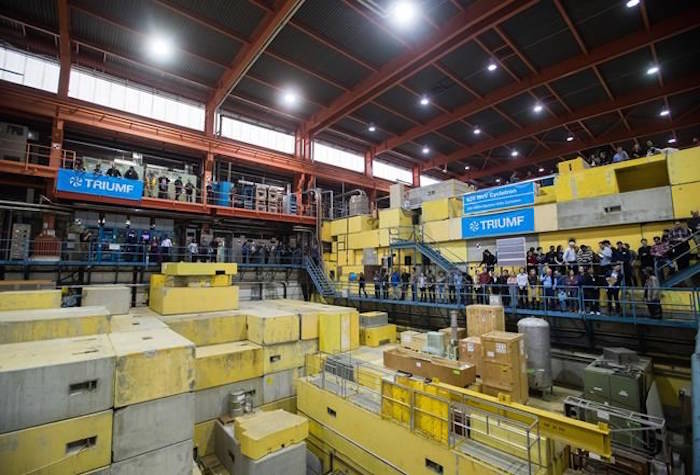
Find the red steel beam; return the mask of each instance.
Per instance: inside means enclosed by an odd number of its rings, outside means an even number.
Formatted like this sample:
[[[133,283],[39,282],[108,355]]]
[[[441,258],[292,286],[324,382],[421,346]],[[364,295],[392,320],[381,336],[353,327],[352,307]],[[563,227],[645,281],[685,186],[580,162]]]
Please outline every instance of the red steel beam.
[[[594,117],[611,113],[661,98],[665,96],[678,94],[700,88],[700,73],[668,84],[661,88],[655,86],[618,98],[613,101],[607,101],[592,105],[562,116],[548,118],[532,125],[503,134],[490,140],[484,141],[448,155],[436,158],[423,164],[423,171],[440,167],[450,162],[464,160],[472,156],[477,155],[506,144],[523,140],[535,135],[560,127],[564,124],[581,121]],[[580,142],[573,144],[581,148]]]
[[[67,97],[68,91],[70,73],[71,59],[70,24],[70,10],[68,4],[68,0],[57,0],[59,35],[60,67],[58,89],[58,95],[61,97]]]
[[[63,100],[52,94],[12,84],[0,83],[0,105],[6,109],[46,117],[57,117],[67,123],[96,129],[108,134],[142,138],[162,145],[178,147],[203,154],[210,152],[221,156],[225,159],[237,160],[255,166],[264,166],[286,172],[316,175],[333,182],[343,182],[369,189],[388,191],[391,182],[380,179],[367,177],[360,173],[312,162],[303,162],[291,156],[260,148],[228,139],[208,136],[201,132],[109,109],[99,107],[70,98]]]
[[[696,27],[700,21],[700,8],[695,8],[683,14],[661,22],[654,26],[648,31],[637,32],[597,48],[590,50],[588,54],[579,55],[547,68],[525,78],[519,83],[513,83],[490,93],[482,98],[460,106],[451,113],[437,117],[424,125],[412,128],[400,135],[390,138],[377,147],[376,153],[380,154],[416,138],[472,115],[530,90],[558,79],[572,75],[584,70],[611,60],[652,44],[677,35]]]
[[[526,167],[545,161],[576,152],[578,148],[593,148],[610,143],[628,140],[642,136],[649,136],[675,129],[690,127],[700,124],[700,114],[696,113],[683,119],[673,121],[669,120],[656,120],[649,125],[637,128],[633,131],[623,130],[610,133],[588,140],[584,140],[577,144],[566,144],[523,160],[517,160],[484,170],[480,170],[464,175],[462,179],[476,179]]]
[[[304,2],[304,0],[286,0],[273,14],[269,14],[258,28],[252,40],[239,52],[229,68],[223,74],[218,81],[216,87],[207,103],[207,111],[216,110],[278,34]]]
[[[337,99],[328,107],[316,114],[302,126],[302,130],[311,135],[316,134],[348,114],[359,108],[392,87],[443,57],[461,45],[492,27],[497,22],[504,21],[533,4],[537,1],[495,0],[480,0],[453,18],[433,37],[411,48],[405,53],[386,64],[355,87]]]

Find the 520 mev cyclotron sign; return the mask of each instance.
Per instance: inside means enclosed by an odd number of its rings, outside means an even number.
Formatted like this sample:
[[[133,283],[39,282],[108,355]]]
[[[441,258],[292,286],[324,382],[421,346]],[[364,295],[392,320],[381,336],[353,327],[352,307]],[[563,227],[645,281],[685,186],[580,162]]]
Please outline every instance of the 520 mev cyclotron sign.
[[[534,205],[536,191],[534,182],[525,182],[496,187],[473,192],[463,195],[463,214],[468,215],[510,208],[514,208]]]
[[[98,196],[131,200],[141,200],[143,193],[143,182],[139,180],[112,177],[103,175],[97,175],[90,172],[86,172],[64,169],[59,169],[56,187],[57,191],[86,194]]]

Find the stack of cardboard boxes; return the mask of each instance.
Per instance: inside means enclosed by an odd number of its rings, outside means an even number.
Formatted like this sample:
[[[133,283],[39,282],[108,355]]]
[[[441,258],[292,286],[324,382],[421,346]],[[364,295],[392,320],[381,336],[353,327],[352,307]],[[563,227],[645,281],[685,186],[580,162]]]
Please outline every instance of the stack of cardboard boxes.
[[[526,403],[528,398],[527,361],[524,340],[522,334],[499,331],[492,331],[481,336],[483,348],[483,359],[481,373],[482,383],[482,391],[487,394],[496,396],[500,393],[508,394],[513,402]]]
[[[483,353],[481,337],[486,333],[496,330],[505,331],[505,316],[503,307],[495,305],[470,305],[466,307],[467,338],[460,339],[459,344],[459,360],[463,361],[476,365],[476,373],[483,377],[482,368],[482,361]]]

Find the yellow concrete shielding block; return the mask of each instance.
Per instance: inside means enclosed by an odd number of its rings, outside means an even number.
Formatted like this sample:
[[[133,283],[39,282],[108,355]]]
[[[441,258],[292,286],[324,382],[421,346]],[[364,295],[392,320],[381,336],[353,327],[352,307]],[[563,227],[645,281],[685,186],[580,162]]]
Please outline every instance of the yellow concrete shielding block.
[[[149,307],[162,315],[167,315],[222,311],[238,309],[238,287],[234,286],[227,287],[161,287],[151,288],[149,294]]]
[[[8,311],[0,312],[0,344],[83,336],[106,333],[110,333],[111,317],[106,308],[102,306],[30,310]]]
[[[195,382],[194,389],[199,390],[245,380],[261,376],[263,372],[263,350],[259,345],[246,341],[235,342],[204,346],[196,348],[195,371]]]
[[[235,436],[241,446],[241,452],[248,457],[255,460],[289,445],[301,442],[308,436],[308,423],[307,418],[289,413],[283,410],[275,410],[273,411],[261,411],[254,414],[242,416],[235,419],[234,426]]]
[[[438,242],[449,241],[449,234],[450,224],[448,220],[443,220],[441,221],[437,221],[427,222],[422,225],[423,239],[426,242]]]
[[[614,194],[619,192],[616,174],[613,167],[607,166],[605,167],[596,167],[567,174],[557,176],[554,187],[558,202],[571,201],[571,200],[589,198]]]
[[[193,445],[197,450],[197,454],[200,458],[214,453],[215,449],[214,429],[217,419],[213,419],[196,424],[195,423],[193,437]]]
[[[457,218],[453,218],[448,221],[448,236],[450,241],[455,240],[462,240],[462,218],[461,217]]]
[[[671,185],[676,185],[695,182],[700,182],[700,168],[698,165],[700,162],[700,147],[695,147],[682,150],[669,154],[667,160],[668,174]]]
[[[320,351],[332,354],[356,349],[359,345],[359,313],[355,310],[349,310],[341,311],[325,311],[319,314],[319,347]]]
[[[379,230],[371,230],[350,234],[348,234],[348,243],[347,245],[348,249],[355,249],[360,250],[368,248],[374,248],[379,247]]]
[[[6,291],[0,292],[0,311],[23,310],[46,309],[56,309],[61,307],[61,290],[30,290],[28,291]]]
[[[391,324],[381,326],[360,328],[360,344],[372,347],[376,347],[384,344],[396,342],[396,325]]]
[[[324,242],[331,242],[332,240],[331,229],[331,225],[330,221],[325,221],[322,223],[321,232],[321,240]]]
[[[690,217],[691,211],[700,210],[700,181],[697,182],[675,185],[671,187],[674,217],[678,219],[686,219]],[[700,168],[698,164],[700,162],[696,162],[696,167]]]
[[[112,423],[112,410],[65,420],[12,432],[0,434],[0,468],[3,475],[40,474],[53,475],[83,473],[110,464],[111,458]]]
[[[300,333],[300,339],[307,340],[318,339],[318,317],[319,311],[305,304],[307,302],[291,301],[283,299],[278,300],[269,301],[270,303],[277,306],[278,308],[287,309],[295,313],[299,317]]]
[[[267,345],[263,346],[263,374],[273,373],[299,367],[304,365],[304,355],[302,343],[301,341],[290,342],[272,345]]]
[[[167,276],[163,274],[151,274],[150,279],[150,283],[149,288],[151,291],[155,288],[164,287],[167,279]]]
[[[269,307],[251,311],[249,309],[247,317],[248,340],[263,345],[275,344],[280,343],[298,340],[300,335],[299,316],[291,310],[283,310]]]
[[[109,335],[117,357],[114,387],[115,391],[114,406],[119,407],[190,391],[194,388],[195,348],[191,342],[170,329],[151,330],[114,333]]]
[[[163,263],[161,272],[166,275],[174,276],[223,275],[235,275],[237,272],[237,263],[211,263],[189,262],[176,262],[174,263]]]
[[[556,231],[558,228],[558,210],[556,203],[550,204],[543,204],[534,207],[535,231],[538,232],[543,232]]]
[[[377,228],[377,223],[376,219],[369,215],[359,215],[348,218],[348,233],[355,233],[372,230]]]
[[[197,346],[211,345],[215,344],[245,340],[247,336],[246,324],[247,318],[245,312],[240,310],[212,312],[167,316],[162,317],[162,321],[171,329],[189,340]]]
[[[425,223],[435,221],[442,221],[461,216],[462,212],[462,203],[460,199],[456,198],[445,198],[441,199],[425,201],[421,204],[422,211],[421,218],[421,222]]]
[[[453,263],[458,263],[467,262],[467,246],[466,241],[462,240],[451,241],[434,244],[433,247],[439,251],[445,259]]]
[[[330,230],[331,236],[336,236],[346,234],[348,233],[348,218],[343,218],[341,219],[337,219],[330,222]]]
[[[413,223],[413,216],[411,212],[398,208],[393,208],[391,209],[385,209],[379,210],[379,229],[391,228],[411,227]]]
[[[111,333],[130,331],[136,331],[162,329],[169,328],[158,317],[147,315],[141,315],[127,314],[125,315],[118,315],[112,316],[111,327]]]

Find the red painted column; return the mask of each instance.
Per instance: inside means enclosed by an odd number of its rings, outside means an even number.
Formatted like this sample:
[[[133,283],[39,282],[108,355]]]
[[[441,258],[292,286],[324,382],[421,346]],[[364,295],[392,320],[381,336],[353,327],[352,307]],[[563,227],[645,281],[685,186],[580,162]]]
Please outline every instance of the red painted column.
[[[420,187],[420,173],[421,169],[419,165],[414,165],[412,169],[413,175],[413,186],[416,187]]]
[[[365,152],[364,159],[365,157],[365,167],[364,174],[368,177],[372,178],[373,176],[373,165],[374,155],[373,150],[368,150],[370,151]]]
[[[203,167],[201,198],[201,203],[208,205],[207,198],[207,185],[212,183],[212,177],[214,161],[214,153],[208,152],[204,160]]]
[[[54,169],[58,170],[61,166],[62,151],[64,132],[64,122],[62,119],[54,118],[53,120],[52,129],[51,144],[49,156],[49,166]]]

